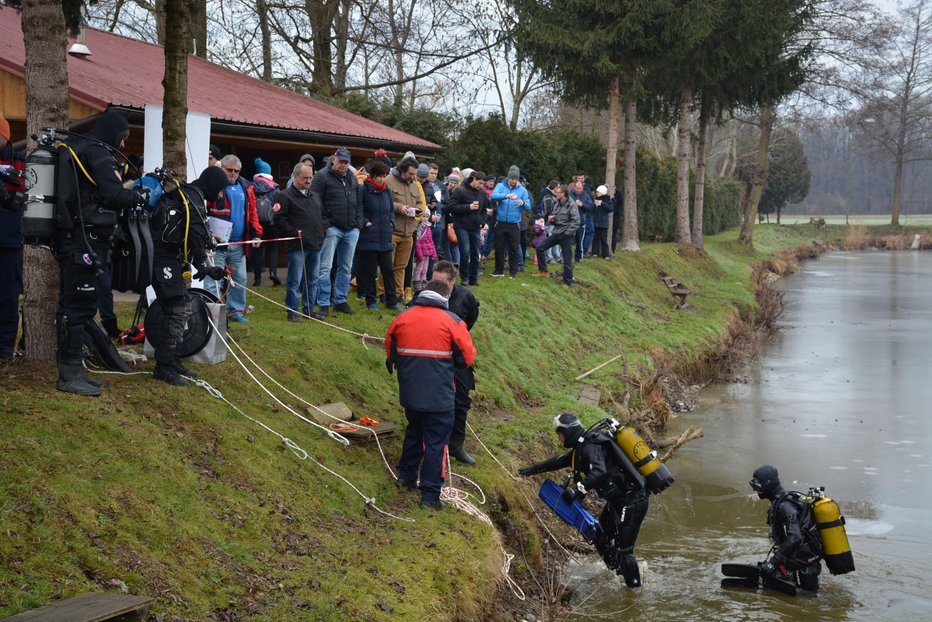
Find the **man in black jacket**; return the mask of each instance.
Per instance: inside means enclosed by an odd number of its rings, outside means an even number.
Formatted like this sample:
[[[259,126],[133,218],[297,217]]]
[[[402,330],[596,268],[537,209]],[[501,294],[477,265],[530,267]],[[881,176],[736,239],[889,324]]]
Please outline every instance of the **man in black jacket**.
[[[454,371],[455,399],[454,412],[454,421],[449,443],[449,455],[461,462],[471,465],[475,464],[476,460],[465,451],[466,421],[471,404],[470,391],[476,388],[473,367],[456,367]],[[440,280],[451,286],[452,291],[448,301],[448,309],[462,319],[470,333],[478,317],[480,304],[468,287],[456,284],[457,268],[449,260],[438,261],[434,268],[434,280]]]
[[[595,544],[607,566],[622,576],[629,587],[641,586],[639,569],[633,552],[640,527],[648,509],[648,494],[643,481],[632,468],[626,470],[618,455],[622,451],[607,432],[598,429],[586,432],[577,418],[568,412],[554,418],[553,425],[558,438],[568,452],[519,470],[520,475],[525,476],[572,467],[573,483],[565,488],[563,498],[569,503],[593,489],[606,503],[599,518],[602,533],[595,539]]]
[[[820,572],[821,548],[815,531],[811,512],[805,511],[801,503],[783,488],[780,482],[777,469],[770,465],[762,465],[753,474],[750,485],[760,498],[769,500],[771,505],[768,511],[768,523],[770,530],[770,537],[776,547],[772,557],[761,566],[761,574],[765,576],[790,580],[803,589],[814,592],[818,590]]]
[[[123,188],[120,168],[111,151],[120,149],[129,134],[128,121],[116,111],[110,111],[101,116],[87,138],[74,138],[67,141],[69,149],[59,159],[57,184],[58,202],[56,213],[58,231],[56,249],[60,267],[60,294],[57,321],[59,337],[58,359],[59,379],[57,385],[58,390],[88,396],[99,396],[102,382],[85,377],[83,373],[83,350],[85,326],[97,313],[99,295],[97,285],[117,223],[120,210],[132,208],[146,201],[137,191]]]
[[[299,313],[299,299],[304,316],[314,314],[314,305],[319,289],[319,278],[325,279],[329,283],[329,271],[322,277],[319,269],[321,250],[328,226],[319,195],[311,189],[314,176],[313,165],[307,162],[299,162],[293,169],[292,184],[278,194],[276,203],[273,207],[275,228],[281,237],[297,237],[300,231],[301,239],[289,241],[287,246],[288,266],[286,281],[286,305],[289,321],[300,322],[304,320]]]
[[[353,257],[361,229],[366,225],[363,211],[358,199],[358,183],[355,176],[348,171],[352,153],[346,148],[340,147],[335,153],[330,164],[317,174],[312,181],[311,190],[319,196],[328,225],[320,256],[317,300],[319,307],[318,317],[327,317],[331,303],[331,288],[330,273],[335,261],[337,267],[332,297],[334,311],[352,314],[352,309],[346,301],[351,277]]]
[[[563,280],[565,285],[570,286],[574,283],[572,245],[574,237],[581,225],[580,215],[576,205],[567,197],[568,191],[566,185],[557,185],[552,188],[553,202],[548,202],[547,209],[551,211],[547,216],[546,222],[552,227],[549,237],[537,246],[538,272],[534,276],[549,277],[546,260],[546,252],[550,249],[559,245],[561,249],[563,264]]]
[[[154,248],[152,285],[162,310],[159,338],[154,355],[156,365],[153,371],[153,378],[175,386],[188,386],[186,377],[195,378],[198,373],[181,365],[177,350],[182,340],[190,309],[186,294],[184,272],[190,262],[196,269],[195,279],[209,278],[220,281],[226,272],[223,267],[209,265],[206,249],[213,243],[207,227],[206,201],[216,201],[228,184],[227,176],[221,168],[209,165],[201,174],[199,178],[190,184],[182,184],[164,195],[154,211],[151,223]]]
[[[463,284],[474,286],[478,284],[480,253],[480,232],[491,213],[489,196],[484,189],[485,173],[478,171],[472,171],[463,184],[451,194],[449,210],[453,218],[454,228],[460,251],[460,264]]]

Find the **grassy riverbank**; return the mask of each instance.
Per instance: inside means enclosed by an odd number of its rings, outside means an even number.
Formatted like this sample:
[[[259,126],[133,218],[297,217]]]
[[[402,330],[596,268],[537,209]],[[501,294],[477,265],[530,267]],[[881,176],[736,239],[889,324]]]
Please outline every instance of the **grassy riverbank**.
[[[275,403],[232,361],[199,370],[231,402],[308,451],[304,461],[278,438],[199,388],[176,389],[142,376],[110,377],[101,399],[82,399],[55,392],[53,373],[2,364],[0,462],[0,617],[86,591],[126,589],[158,598],[155,612],[165,620],[333,620],[510,619],[502,581],[503,548],[515,556],[510,572],[533,600],[539,592],[531,572],[540,572],[542,543],[528,499],[537,495],[532,482],[518,483],[469,437],[466,445],[480,461],[476,467],[453,467],[481,485],[489,501],[481,507],[495,527],[450,508],[436,514],[419,509],[414,496],[396,490],[375,444],[340,446]],[[571,409],[589,422],[618,412],[630,387],[634,410],[662,409],[653,393],[643,396],[636,389],[656,385],[656,372],[709,371],[739,318],[753,319],[757,286],[752,266],[797,248],[847,237],[845,228],[758,226],[754,251],[738,243],[735,231],[707,239],[707,254],[660,243],[609,261],[585,260],[578,269],[579,286],[566,290],[559,281],[530,278],[531,267],[516,280],[483,278],[476,293],[483,304],[474,335],[479,354],[472,425],[510,473],[531,457],[553,451],[548,421],[558,412]],[[385,372],[383,350],[347,333],[314,323],[288,324],[281,310],[253,296],[256,311],[249,325],[232,327],[231,334],[266,371],[303,399],[318,404],[343,400],[358,414],[403,424],[395,380]],[[382,336],[391,318],[368,313],[358,304],[356,315],[334,317],[335,324],[360,333]],[[671,295],[657,277],[664,270],[695,291],[686,310],[673,310]],[[381,509],[414,522],[387,517],[369,506],[351,487],[315,464],[315,460],[345,477]],[[585,384],[601,390],[600,406],[581,406],[576,399]],[[623,351],[629,375],[619,360],[577,383],[573,378]],[[397,437],[382,444],[392,466],[401,448]],[[276,390],[282,401],[303,412],[300,402]]]

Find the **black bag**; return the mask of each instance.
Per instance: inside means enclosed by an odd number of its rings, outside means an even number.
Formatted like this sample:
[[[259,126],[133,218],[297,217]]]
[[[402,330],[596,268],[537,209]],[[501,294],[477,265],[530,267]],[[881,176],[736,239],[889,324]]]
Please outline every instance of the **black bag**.
[[[279,189],[258,183],[254,183],[254,193],[256,197],[257,212],[259,221],[264,230],[268,229],[270,232],[274,230],[273,223],[274,214],[273,207],[276,201]]]

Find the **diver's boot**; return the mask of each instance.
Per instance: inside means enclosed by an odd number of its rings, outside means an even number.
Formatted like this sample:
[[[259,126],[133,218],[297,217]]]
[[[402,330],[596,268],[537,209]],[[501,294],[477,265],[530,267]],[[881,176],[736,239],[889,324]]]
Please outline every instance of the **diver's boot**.
[[[168,364],[157,364],[152,373],[154,379],[167,383],[174,386],[184,387],[189,386],[188,381],[176,371],[174,367]]]
[[[118,327],[116,318],[109,318],[101,321],[101,323],[109,337],[113,340],[119,340],[121,332]]]
[[[617,573],[622,575],[626,584],[629,588],[641,587],[641,583],[640,570],[633,554],[628,553],[621,555],[619,566]]]
[[[467,465],[476,465],[476,460],[467,453],[462,445],[450,446],[448,451],[450,456]]]
[[[179,359],[176,358],[171,365],[176,372],[183,377],[188,378],[194,379],[198,378],[198,372],[192,369],[184,367]]]
[[[101,395],[100,388],[90,384],[84,376],[81,364],[74,364],[58,363],[59,377],[56,388],[60,391],[74,393],[79,395],[96,397]]]
[[[82,372],[82,375],[85,381],[90,385],[99,389],[107,385],[106,381],[93,378]]]

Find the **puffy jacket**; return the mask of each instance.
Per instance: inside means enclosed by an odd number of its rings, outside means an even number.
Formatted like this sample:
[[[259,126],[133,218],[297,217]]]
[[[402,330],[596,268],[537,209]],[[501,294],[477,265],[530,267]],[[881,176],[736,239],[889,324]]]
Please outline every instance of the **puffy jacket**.
[[[552,235],[561,237],[565,235],[573,235],[581,224],[579,212],[574,202],[567,197],[561,202],[556,200],[553,210],[554,219]]]
[[[594,226],[597,228],[608,228],[609,224],[609,215],[614,213],[614,204],[611,198],[606,195],[600,198],[594,200],[593,213]],[[594,204],[598,202],[599,204]]]
[[[359,204],[358,185],[356,177],[348,171],[344,175],[340,176],[335,173],[329,164],[322,170],[315,174],[310,189],[318,194],[322,203],[325,217],[330,225],[345,231],[355,228],[362,228],[365,223],[361,208]]]
[[[497,222],[508,223],[518,223],[522,222],[522,212],[525,211],[529,212],[533,210],[529,194],[526,189],[520,183],[516,184],[514,188],[510,187],[507,179],[497,184],[491,195],[491,199],[498,202],[496,209],[496,218]],[[505,198],[510,194],[515,194],[517,199],[511,199]],[[519,205],[518,200],[523,201],[523,205]]]
[[[20,248],[24,245],[21,230],[22,207],[16,212],[0,208],[0,248]],[[24,159],[20,154],[13,154],[11,145],[8,144],[0,153],[0,164],[9,165],[22,172],[25,168]],[[22,191],[22,181],[18,186],[10,184],[5,184],[6,191],[11,194]]]
[[[391,251],[393,247],[392,240],[396,217],[391,192],[387,187],[383,190],[378,190],[367,180],[359,186],[360,201],[363,210],[365,225],[360,234],[356,249],[360,251]]]
[[[314,191],[308,190],[306,196],[293,185],[278,193],[276,205],[273,207],[275,228],[281,237],[294,237],[301,231],[301,240],[288,241],[287,251],[300,250],[319,250],[322,246],[328,225],[321,203],[320,198]]]
[[[245,227],[243,240],[250,240],[263,237],[263,230],[259,221],[253,184],[241,177],[236,180],[243,188],[246,199],[245,204],[246,211],[245,218]],[[228,192],[224,190],[222,199],[207,204],[208,216],[231,221],[231,210]],[[249,255],[250,245],[243,245],[244,253]]]
[[[489,207],[489,199],[485,189],[474,190],[464,183],[451,194],[449,211],[452,215],[455,228],[460,228],[468,230],[479,230],[487,221],[486,211]],[[470,204],[476,200],[479,204],[479,210],[470,210]]]
[[[425,412],[444,412],[453,410],[455,398],[454,379],[454,367],[470,367],[476,358],[476,351],[464,321],[448,310],[446,300],[433,292],[423,291],[418,296],[413,305],[398,315],[391,324],[385,339],[386,364],[390,372],[394,369],[398,371],[399,399],[401,405],[407,409]]]
[[[395,234],[412,237],[416,229],[418,217],[408,216],[404,211],[403,206],[416,207],[419,215],[424,213],[426,206],[421,185],[415,181],[409,182],[402,180],[397,167],[393,167],[386,179],[392,198],[395,214]]]

